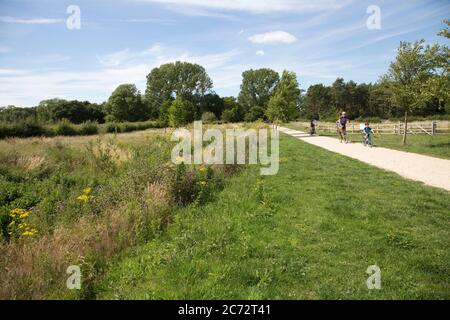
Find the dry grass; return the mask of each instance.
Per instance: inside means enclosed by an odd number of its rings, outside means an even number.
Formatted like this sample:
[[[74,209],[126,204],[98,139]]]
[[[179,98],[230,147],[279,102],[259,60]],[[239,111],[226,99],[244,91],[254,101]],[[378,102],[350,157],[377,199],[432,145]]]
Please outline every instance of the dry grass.
[[[142,228],[157,227],[168,222],[169,204],[170,199],[166,187],[159,183],[149,184],[145,191],[146,201],[146,206],[144,210],[135,210],[126,204],[99,217],[92,215],[81,217],[76,223],[57,227],[53,233],[43,236],[35,240],[31,239],[27,241],[16,241],[0,245],[0,269],[3,270],[0,280],[0,299],[42,299],[61,292],[68,291],[65,286],[67,277],[66,270],[70,265],[84,266],[83,270],[90,270],[85,267],[94,262],[104,261],[126,248],[136,245],[141,241]],[[83,281],[88,282],[94,278],[95,274],[83,273]],[[84,283],[84,287],[89,287],[89,283]]]

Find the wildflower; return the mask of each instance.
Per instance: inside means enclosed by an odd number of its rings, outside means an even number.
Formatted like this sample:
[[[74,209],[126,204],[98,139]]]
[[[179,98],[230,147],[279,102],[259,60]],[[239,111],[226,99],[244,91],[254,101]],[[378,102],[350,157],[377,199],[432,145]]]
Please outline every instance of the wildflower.
[[[79,196],[78,195],[77,199],[83,202],[87,202],[89,198],[87,195],[84,194]]]
[[[206,186],[207,182],[205,181],[201,181],[197,183],[202,186]]]
[[[18,217],[22,219],[27,218],[29,215],[29,211],[23,210],[25,209],[16,208],[12,210],[11,210],[9,214],[10,217],[14,218]]]
[[[31,236],[35,235],[37,231],[33,229],[34,230],[28,230],[22,233],[22,236]]]
[[[28,217],[29,216],[29,212],[24,212],[18,216],[22,219],[23,219]]]
[[[83,190],[83,194],[77,197],[77,201],[78,200],[82,202],[88,202],[88,201],[93,199],[95,197],[89,194],[92,192],[92,188],[88,187],[84,189]]]
[[[207,171],[207,168],[203,166],[202,165],[199,169],[200,172],[204,172]]]

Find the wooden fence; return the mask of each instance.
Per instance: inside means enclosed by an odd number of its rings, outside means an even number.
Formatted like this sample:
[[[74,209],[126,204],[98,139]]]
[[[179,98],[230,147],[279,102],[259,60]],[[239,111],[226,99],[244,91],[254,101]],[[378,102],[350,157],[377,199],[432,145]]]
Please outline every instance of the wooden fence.
[[[448,122],[444,121],[422,121],[420,122],[412,122],[407,124],[407,134],[424,134],[433,135],[437,134],[450,133],[450,126]],[[399,122],[397,123],[372,123],[370,126],[375,134],[404,134],[405,127],[403,123]],[[337,132],[337,124],[329,122],[318,122],[316,128],[318,131],[329,132]],[[347,133],[360,133],[361,131],[360,127],[361,123],[359,122],[351,121],[347,126]],[[306,128],[309,128],[310,124],[309,122],[295,122],[299,125]]]

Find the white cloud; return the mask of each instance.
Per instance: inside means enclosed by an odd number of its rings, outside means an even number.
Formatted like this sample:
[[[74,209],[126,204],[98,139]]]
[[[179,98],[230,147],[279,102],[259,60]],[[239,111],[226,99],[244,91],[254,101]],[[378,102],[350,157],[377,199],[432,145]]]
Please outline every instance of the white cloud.
[[[272,32],[257,34],[249,37],[248,40],[254,43],[261,44],[271,44],[282,43],[289,44],[293,43],[297,41],[297,38],[293,35],[287,32],[283,31],[274,31]]]
[[[265,55],[265,52],[262,50],[258,50],[257,52],[256,50],[256,55],[261,56]]]
[[[21,18],[6,16],[0,16],[0,22],[5,23],[26,24],[51,24],[62,23],[66,21],[64,19],[44,18],[30,18],[32,19]]]
[[[124,64],[128,64],[138,61],[136,60],[141,60],[146,59],[159,54],[164,50],[163,46],[159,44],[155,44],[147,49],[142,51],[134,52],[131,51],[127,48],[113,53],[107,54],[101,56],[97,56],[98,61],[104,66],[109,67],[116,67],[120,66]]]
[[[245,11],[253,13],[262,13],[300,11],[334,10],[335,9],[346,5],[352,0],[317,0],[313,1],[309,0],[240,0],[141,0],[147,2],[165,4],[165,5],[203,8],[213,10],[226,10]]]

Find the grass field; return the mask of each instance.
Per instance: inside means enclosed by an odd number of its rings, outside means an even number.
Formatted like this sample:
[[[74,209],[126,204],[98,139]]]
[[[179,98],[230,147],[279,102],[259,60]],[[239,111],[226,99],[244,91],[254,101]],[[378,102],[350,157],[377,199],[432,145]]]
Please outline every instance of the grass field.
[[[402,135],[378,134],[374,134],[374,145],[376,146],[389,148],[398,150],[423,154],[446,159],[450,159],[450,134],[439,134],[432,136],[426,134],[416,135],[408,135],[406,145],[402,145]],[[292,129],[309,132],[309,128],[297,123],[290,123],[285,125]],[[349,134],[350,141],[355,142],[362,142],[362,134],[357,134]],[[319,129],[318,134],[320,135],[329,136],[338,138],[337,133],[321,131]]]
[[[175,143],[170,141],[170,135],[163,130],[149,130],[125,134],[84,137],[72,137],[9,139],[0,141],[0,299],[80,298],[85,299],[95,298],[97,279],[105,263],[128,248],[145,243],[161,234],[172,219],[175,209],[191,203],[199,205],[210,200],[215,192],[223,188],[225,179],[240,167],[200,166],[191,167],[175,166],[170,160],[171,149]],[[83,289],[73,291],[66,289],[66,269],[71,265],[79,265],[83,273]]]
[[[250,167],[231,179],[213,201],[201,206],[188,206],[174,211],[174,220],[163,234],[144,245],[131,250],[110,262],[96,288],[97,298],[128,299],[347,299],[450,299],[450,293],[450,194],[445,191],[425,186],[334,153],[329,152],[288,136],[282,136],[280,143],[280,172],[274,176],[260,177],[258,168]],[[378,265],[381,269],[381,290],[368,290],[366,268],[371,265]]]

